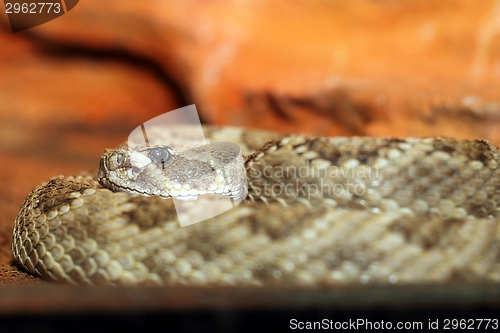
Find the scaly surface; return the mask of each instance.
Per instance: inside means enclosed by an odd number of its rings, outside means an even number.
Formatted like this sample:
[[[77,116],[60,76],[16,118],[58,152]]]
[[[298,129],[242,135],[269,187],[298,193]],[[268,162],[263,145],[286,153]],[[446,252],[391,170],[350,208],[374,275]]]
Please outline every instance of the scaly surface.
[[[206,128],[210,141],[236,142],[248,156],[245,163],[249,192],[246,202],[212,219],[184,227],[180,227],[172,200],[104,189],[96,180],[89,177],[58,176],[36,187],[24,202],[14,227],[12,249],[16,260],[29,271],[45,278],[76,284],[147,285],[243,285],[334,286],[352,284],[483,282],[500,280],[499,233],[500,187],[499,149],[483,141],[462,141],[444,138],[406,139],[345,137],[319,138],[226,128]]]

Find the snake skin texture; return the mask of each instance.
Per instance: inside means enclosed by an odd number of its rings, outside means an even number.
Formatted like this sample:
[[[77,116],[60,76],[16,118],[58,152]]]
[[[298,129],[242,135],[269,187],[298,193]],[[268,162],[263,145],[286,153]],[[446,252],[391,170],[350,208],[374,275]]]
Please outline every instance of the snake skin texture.
[[[485,141],[464,141],[446,138],[409,138],[405,139],[354,137],[318,138],[230,128],[205,128],[210,140],[236,142],[247,157],[245,163],[249,193],[245,202],[224,213],[209,220],[183,227],[179,226],[173,200],[163,198],[108,190],[91,177],[58,176],[37,186],[27,197],[15,222],[13,234],[12,251],[17,262],[28,271],[47,279],[79,285],[296,286],[340,286],[362,284],[416,284],[462,282],[498,282],[500,278],[500,186],[499,150]]]

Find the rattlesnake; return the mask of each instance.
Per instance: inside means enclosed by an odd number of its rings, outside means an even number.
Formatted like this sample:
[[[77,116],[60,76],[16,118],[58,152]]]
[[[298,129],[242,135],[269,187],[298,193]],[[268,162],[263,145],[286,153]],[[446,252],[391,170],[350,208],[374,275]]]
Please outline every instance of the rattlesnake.
[[[232,141],[240,145],[246,157],[245,165],[248,183],[248,195],[245,202],[214,218],[184,227],[179,226],[173,200],[103,189],[96,179],[88,176],[59,176],[41,184],[28,195],[16,220],[13,233],[12,251],[17,262],[30,272],[51,280],[84,285],[136,285],[337,286],[360,284],[483,282],[500,280],[500,182],[499,149],[484,141],[464,141],[446,138],[409,138],[405,139],[360,137],[313,137],[229,128],[205,127],[206,136],[213,141]],[[124,147],[104,153],[100,174],[101,182],[113,187],[103,170],[111,163],[122,164],[129,157]]]

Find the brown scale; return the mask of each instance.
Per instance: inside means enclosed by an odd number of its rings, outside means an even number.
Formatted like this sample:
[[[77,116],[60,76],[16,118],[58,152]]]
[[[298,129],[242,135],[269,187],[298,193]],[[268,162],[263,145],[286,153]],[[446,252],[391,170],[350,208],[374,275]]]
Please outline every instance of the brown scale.
[[[136,205],[136,208],[132,211],[123,213],[123,215],[128,217],[129,221],[133,221],[133,223],[137,224],[142,228],[147,229],[158,225],[167,220],[178,221],[173,201],[154,197],[150,198],[136,195],[130,198],[128,202]]]
[[[498,235],[498,221],[487,216],[496,212],[500,197],[500,173],[493,168],[498,160],[498,149],[483,141],[467,142],[441,138],[417,141],[382,138],[296,138],[289,142],[280,140],[267,144],[250,155],[246,163],[248,169],[253,161],[256,168],[300,165],[304,163],[325,160],[337,167],[352,159],[363,165],[372,165],[386,158],[388,166],[382,167],[374,185],[366,184],[367,188],[382,193],[383,186],[394,187],[381,197],[389,202],[388,207],[398,201],[394,212],[353,209],[349,202],[336,206],[316,201],[283,199],[287,203],[272,202],[281,198],[268,198],[269,206],[244,203],[227,212],[207,221],[182,228],[178,226],[172,201],[101,191],[94,180],[64,177],[56,178],[36,189],[27,199],[16,222],[13,245],[15,259],[34,273],[56,277],[59,281],[102,284],[156,284],[305,285],[323,285],[334,286],[365,283],[419,283],[459,281],[498,281],[499,242]],[[455,207],[466,209],[471,216],[460,218],[444,218],[440,206],[448,204],[451,199],[461,200],[461,195],[465,199]],[[270,242],[255,247],[254,251],[267,251],[268,257],[255,258],[252,252],[241,255],[240,247],[243,242],[251,248],[259,235],[268,237]],[[467,159],[460,170],[454,170],[448,162],[435,160],[436,152],[449,154],[451,158],[463,156]],[[417,198],[428,202],[428,210],[420,216],[411,209]],[[284,179],[261,178],[254,184],[262,187],[265,181],[291,183],[295,180],[289,173]],[[301,249],[288,249],[287,241],[293,236],[301,240]],[[208,282],[210,265],[217,265],[215,281]],[[42,221],[55,208],[59,212],[53,220]],[[37,214],[35,200],[40,200],[40,217],[33,221]],[[93,246],[97,242],[98,250],[93,254],[84,252]],[[478,166],[470,161],[481,161],[483,170],[472,170]],[[47,244],[39,259],[35,248],[41,247]],[[82,193],[77,200],[68,195],[73,192]],[[51,259],[59,261],[51,267],[44,267]],[[408,156],[413,156],[407,165],[401,166]],[[98,189],[95,193],[84,191],[90,188]],[[393,155],[401,154],[401,158],[390,159]],[[72,209],[65,213],[68,203]],[[117,243],[109,241],[117,236]],[[298,184],[307,184],[302,178]],[[119,227],[113,230],[115,221]],[[101,266],[94,267],[99,260]],[[354,196],[351,201],[360,200]]]

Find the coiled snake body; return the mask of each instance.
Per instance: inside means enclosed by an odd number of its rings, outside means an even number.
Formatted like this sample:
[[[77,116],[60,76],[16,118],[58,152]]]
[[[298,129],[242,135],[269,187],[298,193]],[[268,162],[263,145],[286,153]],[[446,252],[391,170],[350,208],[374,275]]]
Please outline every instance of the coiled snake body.
[[[249,193],[245,202],[214,218],[184,227],[179,226],[173,200],[108,190],[91,177],[58,176],[39,185],[27,197],[15,222],[12,249],[15,259],[30,272],[51,280],[84,285],[182,285],[331,286],[353,284],[479,282],[500,281],[500,181],[499,150],[485,141],[462,141],[444,138],[407,139],[347,137],[317,138],[296,135],[284,137],[277,134],[247,130],[206,128],[207,136],[218,141],[234,141],[248,154],[245,163]],[[127,166],[128,152],[119,149],[105,152],[101,161],[100,181],[114,190],[128,190],[106,173]],[[138,191],[147,195],[147,188]]]

